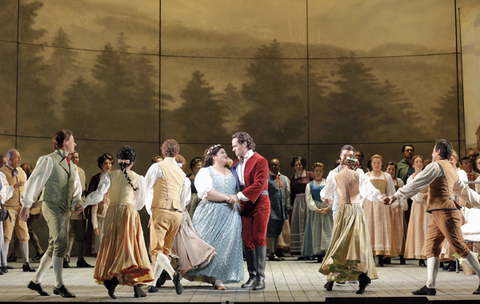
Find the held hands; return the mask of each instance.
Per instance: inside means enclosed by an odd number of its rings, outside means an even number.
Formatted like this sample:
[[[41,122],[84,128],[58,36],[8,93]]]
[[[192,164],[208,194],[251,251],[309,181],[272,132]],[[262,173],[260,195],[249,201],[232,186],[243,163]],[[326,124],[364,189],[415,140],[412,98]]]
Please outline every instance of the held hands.
[[[322,215],[326,215],[330,210],[330,208],[328,207],[326,208],[320,208],[320,209],[318,208],[315,210],[316,212]]]
[[[231,204],[234,204],[239,201],[238,197],[235,195],[229,195],[228,194],[227,199],[226,201]]]
[[[392,195],[393,196],[387,197],[383,197],[382,199],[382,203],[386,205],[390,205],[397,199],[396,197]]]
[[[84,209],[81,204],[77,204],[75,207],[75,214],[77,215],[81,213]]]
[[[331,198],[329,199],[324,199],[323,201],[327,204],[331,204],[332,200]]]

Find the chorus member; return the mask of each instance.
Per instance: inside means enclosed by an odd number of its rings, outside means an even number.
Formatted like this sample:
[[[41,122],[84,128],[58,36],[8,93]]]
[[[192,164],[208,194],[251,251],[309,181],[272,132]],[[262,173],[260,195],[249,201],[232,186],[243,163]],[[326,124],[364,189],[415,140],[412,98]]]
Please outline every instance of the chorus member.
[[[423,287],[413,292],[414,295],[436,295],[436,289],[435,284],[440,264],[439,257],[443,240],[447,239],[454,250],[461,258],[464,258],[467,263],[475,272],[480,280],[480,265],[477,256],[470,251],[465,243],[461,229],[461,213],[458,206],[453,199],[453,194],[456,193],[466,201],[476,206],[480,206],[480,195],[471,189],[465,184],[459,180],[456,171],[448,162],[451,156],[453,148],[449,142],[443,139],[436,141],[435,145],[432,152],[432,163],[416,176],[414,180],[398,190],[393,196],[384,199],[384,203],[390,204],[400,197],[407,198],[414,195],[429,185],[427,212],[432,213],[432,219],[428,226],[425,248],[427,259],[427,282]],[[473,293],[480,294],[480,285]]]
[[[182,170],[177,164],[175,160],[179,153],[180,147],[177,141],[173,139],[168,139],[162,143],[162,152],[164,159],[162,162],[152,164],[145,175],[146,184],[145,203],[147,212],[151,215],[150,226],[150,255],[154,266],[154,282],[158,280],[164,269],[173,281],[177,295],[183,293],[183,287],[181,283],[182,274],[174,270],[170,262],[169,256],[172,248],[174,240],[182,221],[186,197],[190,192],[190,183],[187,184],[186,174]],[[153,190],[153,199],[147,198]]]
[[[49,230],[49,245],[41,260],[37,271],[28,285],[28,288],[37,292],[42,296],[48,296],[41,284],[44,276],[52,264],[55,277],[54,293],[66,298],[74,298],[75,294],[68,291],[63,282],[63,260],[68,248],[68,235],[67,230],[70,211],[74,209],[76,205],[82,203],[82,187],[77,168],[69,159],[68,155],[74,152],[76,145],[72,132],[68,130],[57,131],[52,139],[54,151],[50,154],[40,157],[32,174],[26,183],[22,200],[23,208],[19,216],[25,221],[30,217],[30,208],[35,202],[43,188],[42,213],[47,223]]]
[[[424,187],[414,196],[412,196],[411,219],[408,224],[405,249],[404,258],[409,259],[419,259],[419,266],[425,266],[425,261],[426,257],[423,248],[426,238],[427,227],[431,219],[431,214],[427,212],[428,187]],[[413,158],[413,165],[415,172],[407,179],[407,185],[413,182],[417,175],[421,173],[423,169],[423,157],[419,155],[415,155]]]
[[[377,266],[384,267],[384,257],[394,257],[398,256],[395,236],[395,232],[393,224],[393,209],[397,208],[398,204],[391,206],[387,206],[379,202],[373,202],[367,199],[363,203],[364,210],[374,255],[378,257],[378,262]],[[389,196],[396,192],[392,179],[390,175],[382,171],[383,161],[383,156],[376,154],[371,157],[372,172],[366,173],[372,184],[385,196]]]
[[[325,167],[322,163],[316,162],[313,166],[314,180],[307,184],[305,194],[306,192],[306,200],[309,210],[302,250],[302,256],[316,257],[320,263],[321,262],[330,243],[333,227],[333,218],[331,208],[328,204],[322,201],[320,194],[325,185],[325,181],[323,178]]]
[[[466,172],[468,179],[469,182],[474,182],[480,175],[480,174],[474,171],[474,164],[467,155],[460,160],[460,168],[464,171]],[[475,184],[472,183],[468,185],[471,189],[475,190]],[[471,207],[468,204],[467,207]]]
[[[395,232],[395,236],[398,254],[400,258],[400,264],[405,265],[406,263],[404,257],[405,247],[405,243],[407,227],[405,216],[405,212],[408,208],[407,200],[401,199],[399,202],[397,209],[394,210],[393,217],[394,228]],[[391,161],[387,163],[386,171],[392,178],[395,187],[395,191],[404,186],[403,182],[400,178],[396,177],[396,166],[395,162]]]
[[[275,158],[270,161],[269,166],[270,170],[268,180],[268,191],[271,204],[271,209],[270,216],[267,228],[267,242],[269,254],[269,261],[282,260],[284,258],[275,256],[279,237],[282,232],[285,222],[288,221],[288,210],[290,203],[290,182],[287,176],[280,173],[281,166],[278,159]]]
[[[308,210],[305,197],[305,190],[308,183],[314,179],[313,173],[306,170],[307,160],[302,157],[294,157],[291,162],[291,166],[295,168],[295,173],[290,177],[291,191],[292,210],[291,227],[291,245],[290,250],[293,255],[301,255],[301,252],[307,219]],[[307,257],[301,256],[297,259],[302,260],[311,259]]]
[[[360,169],[364,172],[366,173],[370,171],[370,169],[364,166],[363,165],[362,163],[364,159],[364,155],[362,151],[358,151],[358,149],[355,154],[355,157],[358,161],[358,169]]]
[[[190,168],[192,172],[192,173],[187,175],[187,176],[190,180],[191,184],[191,200],[189,204],[188,203],[187,208],[190,218],[193,218],[194,213],[197,207],[201,200],[198,196],[196,188],[194,182],[195,178],[203,164],[203,159],[200,157],[194,157],[190,162]]]
[[[346,153],[342,160],[342,170],[327,180],[326,184],[320,193],[322,200],[332,199],[335,195],[338,197],[339,205],[333,228],[332,240],[319,270],[322,274],[327,275],[327,282],[324,286],[327,291],[331,291],[334,282],[359,281],[359,289],[356,294],[363,294],[367,285],[374,279],[379,279],[376,268],[364,213],[361,203],[363,197],[375,202],[381,201],[383,196],[372,184],[367,176],[356,171],[357,161],[354,157],[354,152]]]
[[[480,192],[480,176],[474,181],[476,181],[475,188],[476,186],[476,190],[479,194]],[[480,156],[478,156],[475,161],[475,166],[480,173]]]
[[[193,270],[187,273],[192,279],[212,283],[214,289],[222,290],[226,289],[225,283],[235,283],[244,279],[244,271],[242,241],[241,235],[242,231],[242,224],[240,212],[240,206],[237,202],[231,201],[229,196],[237,194],[237,184],[231,171],[225,166],[228,161],[228,155],[222,145],[215,145],[206,150],[204,164],[197,174],[195,182],[199,197],[202,199],[195,212],[192,223],[199,236],[207,243],[216,249],[216,253],[211,262],[204,267]]]
[[[95,235],[98,236],[98,241],[94,243],[98,249],[104,234],[104,226],[106,213],[110,202],[108,191],[104,197],[102,201],[97,204],[93,205],[91,209],[91,220]],[[90,181],[88,186],[87,195],[93,192],[97,189],[100,180],[105,174],[110,172],[112,168],[115,161],[114,157],[109,153],[105,153],[97,158],[97,165],[101,171],[97,174],[92,177]]]
[[[144,178],[131,170],[136,160],[136,152],[131,146],[124,146],[117,152],[117,159],[120,169],[104,173],[99,182],[97,189],[88,195],[85,202],[77,213],[87,206],[97,204],[103,201],[106,193],[109,193],[111,203],[107,210],[105,221],[105,230],[96,261],[94,272],[95,283],[104,284],[111,298],[116,299],[114,292],[117,285],[121,284],[133,287],[135,298],[147,296],[140,286],[153,281],[153,278],[138,211],[143,208],[143,194],[145,190]]]
[[[27,179],[26,174],[20,166],[21,162],[20,152],[15,149],[10,149],[6,154],[7,162],[4,166],[0,168],[0,177],[6,183],[2,183],[6,189],[7,192],[11,193],[10,199],[5,202],[4,208],[7,209],[10,215],[10,219],[3,222],[5,242],[5,252],[9,252],[9,246],[12,239],[13,233],[15,231],[23,257],[23,265],[22,267],[24,272],[34,272],[35,270],[30,266],[29,255],[29,239],[30,239],[27,222],[22,220],[19,215],[24,206],[23,205],[21,200],[24,190],[24,185]]]
[[[237,187],[240,191],[235,195],[230,198],[235,201],[241,201],[242,231],[242,236],[249,275],[248,281],[240,286],[243,288],[251,288],[254,290],[265,290],[266,245],[266,232],[271,208],[268,193],[268,176],[269,172],[268,161],[257,152],[254,151],[256,146],[251,136],[245,132],[238,132],[232,135],[232,144],[233,150],[238,158],[233,162],[232,169],[237,183]]]

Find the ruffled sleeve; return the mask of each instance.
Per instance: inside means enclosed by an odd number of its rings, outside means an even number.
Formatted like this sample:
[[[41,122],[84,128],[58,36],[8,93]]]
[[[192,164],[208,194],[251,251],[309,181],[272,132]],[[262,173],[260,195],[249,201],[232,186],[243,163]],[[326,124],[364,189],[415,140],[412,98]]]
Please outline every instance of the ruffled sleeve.
[[[38,196],[43,189],[52,172],[53,168],[53,161],[50,155],[46,155],[39,158],[35,167],[30,177],[25,184],[25,186],[21,201],[24,207],[29,208],[31,207],[38,197]]]
[[[108,191],[110,187],[111,183],[110,175],[109,173],[105,173],[101,178],[98,185],[97,189],[95,191],[90,193],[87,197],[85,201],[82,205],[83,208],[88,207],[86,206],[97,204],[103,200],[104,196]]]
[[[197,174],[194,182],[197,192],[198,197],[202,199],[202,200],[205,199],[209,191],[213,190],[213,181],[210,175],[209,169],[207,168],[201,168]]]

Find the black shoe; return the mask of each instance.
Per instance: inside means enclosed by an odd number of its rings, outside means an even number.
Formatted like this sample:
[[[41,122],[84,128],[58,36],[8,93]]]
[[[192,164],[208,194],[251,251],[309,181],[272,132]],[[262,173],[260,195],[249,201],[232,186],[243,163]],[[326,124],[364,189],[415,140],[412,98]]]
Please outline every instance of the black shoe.
[[[12,254],[7,258],[7,262],[16,262],[17,260],[17,256],[15,256]]]
[[[77,264],[76,262],[78,268],[92,268],[95,267],[91,265],[86,262],[84,258],[79,258],[77,262]]]
[[[39,295],[44,296],[49,296],[51,295],[46,292],[45,292],[41,284],[42,283],[39,283],[37,284],[32,281],[31,280],[27,286],[30,289],[39,293]]]
[[[426,260],[420,259],[419,262],[419,266],[421,267],[425,267],[426,266],[425,261]]]
[[[384,264],[391,264],[391,258],[389,257],[385,258],[384,259]]]
[[[384,257],[383,255],[379,255],[378,258],[378,264],[375,266],[379,267],[383,267],[384,265]]]
[[[6,266],[2,267],[1,268],[3,272],[4,273],[8,273],[8,267]]]
[[[359,285],[359,290],[355,293],[358,294],[362,294],[364,293],[367,286],[371,283],[371,279],[364,273],[363,273],[358,276]]]
[[[449,271],[451,272],[456,271],[456,261],[450,261],[449,267],[448,270]]]
[[[58,288],[54,287],[53,289],[53,293],[57,295],[61,295],[64,298],[75,298],[76,296],[76,295],[68,291],[64,285],[62,285],[62,286]]]
[[[423,287],[417,290],[412,292],[413,295],[436,295],[436,289],[434,288],[428,288],[425,286],[423,286]]]
[[[70,268],[69,261],[70,263],[70,260],[67,256],[65,259],[64,257],[63,264],[63,268]]]
[[[159,291],[159,290],[158,288],[154,286],[150,286],[148,290],[148,292],[153,293],[155,293]]]
[[[182,277],[182,274],[178,272],[175,272],[173,278],[173,282],[175,286],[176,293],[179,295],[182,294],[183,290],[183,287],[180,281],[181,281]]]
[[[284,260],[283,258],[279,258],[274,255],[276,254],[271,254],[270,256],[269,254],[268,260],[271,261],[280,261]]]
[[[254,285],[252,286],[252,290],[264,290],[265,288],[265,278],[261,276],[257,276],[254,282]]]
[[[104,281],[104,285],[107,289],[108,290],[108,294],[112,299],[116,299],[116,297],[114,294],[116,286],[119,284],[118,280],[115,276],[110,280],[106,280]]]
[[[165,282],[167,278],[168,274],[165,270],[163,270],[159,278],[156,283],[156,286],[154,286],[158,288],[162,286]]]
[[[317,263],[322,263],[324,258],[323,256],[317,256]]]
[[[324,288],[328,291],[332,291],[334,283],[333,281],[327,281],[324,286]]]
[[[32,268],[29,263],[25,263],[22,265],[23,271],[24,272],[35,272],[35,269]]]
[[[480,285],[479,285],[476,291],[473,292],[473,294],[480,294]]]
[[[45,253],[39,254],[37,252],[37,256],[36,256],[30,260],[34,261],[40,261],[42,258],[44,254]]]
[[[141,289],[140,285],[136,285],[132,288],[134,289],[134,294],[135,298],[142,297],[146,297],[146,293]]]
[[[246,283],[242,284],[241,287],[242,288],[252,288],[254,284],[255,280],[255,277],[249,277],[249,278]]]
[[[281,249],[278,249],[275,251],[275,255],[280,258],[286,257],[285,256],[282,250]]]
[[[400,256],[400,265],[406,265],[406,262],[403,256]]]

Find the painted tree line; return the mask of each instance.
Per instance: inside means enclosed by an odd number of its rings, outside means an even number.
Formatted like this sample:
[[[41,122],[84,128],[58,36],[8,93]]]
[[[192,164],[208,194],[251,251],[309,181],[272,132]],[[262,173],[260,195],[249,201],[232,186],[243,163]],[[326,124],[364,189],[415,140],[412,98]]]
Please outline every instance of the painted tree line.
[[[72,41],[62,28],[58,29],[50,47],[39,45],[47,31],[33,29],[37,12],[43,5],[39,0],[30,3],[20,2],[20,30],[22,42],[31,43],[20,46],[18,100],[28,107],[19,107],[20,115],[25,118],[19,126],[26,134],[39,134],[39,127],[48,136],[52,129],[66,126],[75,131],[77,138],[106,138],[120,140],[158,141],[158,128],[163,138],[175,138],[184,143],[228,142],[231,124],[254,135],[257,142],[276,144],[289,144],[313,142],[341,143],[346,142],[378,142],[379,138],[388,141],[401,140],[407,134],[422,134],[423,114],[418,112],[403,90],[387,80],[382,82],[373,75],[371,67],[351,56],[338,61],[325,71],[312,59],[294,67],[283,60],[281,44],[275,40],[258,48],[254,57],[245,68],[246,81],[239,86],[228,84],[222,91],[212,86],[201,71],[192,71],[192,76],[179,95],[182,100],[175,100],[172,93],[159,89],[156,84],[159,74],[151,56],[127,54],[130,47],[124,34],[119,34],[115,45],[107,43],[101,52],[92,52],[95,57],[93,67],[88,69],[83,63],[79,52],[71,48]],[[456,88],[452,86],[431,111],[441,117],[444,104],[457,103]],[[165,104],[181,102],[181,107],[169,111]],[[439,119],[436,126],[444,129],[449,128]],[[46,50],[51,52],[49,59],[45,59]]]

